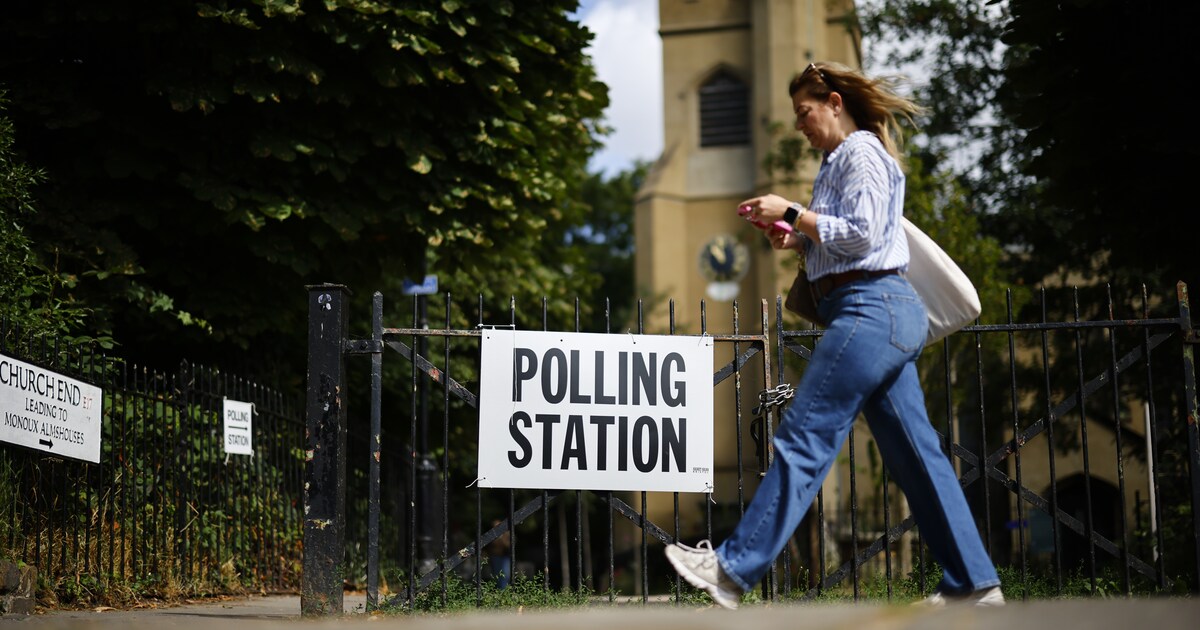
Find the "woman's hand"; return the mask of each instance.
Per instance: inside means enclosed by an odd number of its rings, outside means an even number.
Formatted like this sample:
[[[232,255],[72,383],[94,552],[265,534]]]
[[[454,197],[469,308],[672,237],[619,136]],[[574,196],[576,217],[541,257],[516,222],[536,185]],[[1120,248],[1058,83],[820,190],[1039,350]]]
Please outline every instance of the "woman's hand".
[[[767,235],[773,248],[778,250],[791,249],[799,250],[802,243],[801,237],[796,233],[779,229],[770,229]]]
[[[784,214],[792,202],[778,195],[768,194],[743,201],[738,206],[745,206],[750,208],[749,219],[768,225],[783,219]]]
[[[799,233],[774,227],[775,222],[782,221],[786,211],[793,202],[773,193],[761,196],[748,199],[739,204],[739,208],[749,209],[744,217],[762,230],[775,249],[800,249],[803,241]]]

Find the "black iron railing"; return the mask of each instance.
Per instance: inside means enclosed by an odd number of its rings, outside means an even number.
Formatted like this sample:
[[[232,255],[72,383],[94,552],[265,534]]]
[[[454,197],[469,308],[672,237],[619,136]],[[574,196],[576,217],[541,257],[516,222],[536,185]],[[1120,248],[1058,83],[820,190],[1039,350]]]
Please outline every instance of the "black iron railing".
[[[302,415],[290,396],[212,367],[183,364],[174,372],[157,371],[101,354],[90,348],[61,348],[51,340],[26,338],[20,331],[0,325],[0,355],[98,387],[102,391],[99,462],[60,456],[53,452],[0,442],[0,558],[35,565],[42,589],[55,589],[60,597],[93,589],[103,602],[106,588],[181,594],[242,591],[294,591],[298,588],[302,555],[301,519]],[[224,453],[222,403],[227,398],[253,404],[253,456]]]
[[[662,560],[662,544],[708,538],[718,544],[743,512],[764,465],[771,465],[771,434],[780,414],[761,394],[796,380],[822,331],[792,327],[780,301],[759,304],[749,333],[742,332],[737,302],[732,305],[732,332],[715,332],[707,326],[710,310],[703,302],[689,334],[713,336],[719,355],[712,383],[724,392],[713,421],[729,439],[718,447],[731,456],[713,494],[479,488],[474,482],[481,327],[497,325],[480,300],[468,317],[445,294],[442,327],[425,325],[423,296],[414,297],[411,326],[385,326],[382,295],[372,296],[371,338],[348,338],[345,286],[310,286],[310,331],[321,329],[321,344],[310,344],[308,452],[345,458],[310,462],[310,493],[345,493],[347,510],[306,525],[306,540],[320,540],[322,561],[305,574],[306,614],[340,610],[342,578],[362,579],[369,608],[411,604],[437,587],[444,602],[451,578],[472,583],[480,601],[496,541],[507,535],[511,542],[502,551],[517,574],[542,580],[543,587],[625,597],[679,596],[685,588]],[[1070,292],[1067,321],[1049,321],[1046,291],[1032,297],[1043,305],[1041,321],[1017,322],[1011,298],[1005,323],[970,326],[925,350],[920,365],[930,413],[970,500],[982,536],[995,562],[1019,579],[1023,596],[1036,580],[1061,593],[1067,580],[1091,582],[1091,592],[1198,592],[1200,526],[1194,514],[1200,501],[1193,332],[1185,285],[1180,284],[1174,313],[1152,316],[1144,298],[1140,315],[1118,318],[1111,298],[1097,307],[1108,316],[1081,319],[1079,292]],[[888,598],[898,580],[914,580],[920,593],[932,590],[935,573],[903,498],[877,456],[864,424],[852,432],[840,461],[790,545],[760,586],[764,598],[811,598],[832,590],[858,598],[864,585],[881,583]],[[549,330],[544,299],[540,323],[519,323],[514,302],[500,326]],[[349,447],[330,450],[312,436],[336,434],[347,431]],[[647,330],[640,304],[633,329],[609,334],[642,334]],[[661,330],[678,335],[673,301]],[[311,484],[321,470],[344,485]],[[319,570],[345,557],[343,574]],[[340,519],[337,536],[324,526]],[[476,321],[474,329],[451,322]]]

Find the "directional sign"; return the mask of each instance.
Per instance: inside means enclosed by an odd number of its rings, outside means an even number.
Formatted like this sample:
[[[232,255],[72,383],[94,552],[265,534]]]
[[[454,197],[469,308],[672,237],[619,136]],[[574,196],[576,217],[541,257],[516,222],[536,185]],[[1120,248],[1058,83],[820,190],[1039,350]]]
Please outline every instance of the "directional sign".
[[[103,393],[100,388],[0,354],[0,440],[59,456],[99,463],[101,449],[101,426]]]
[[[417,284],[411,280],[406,278],[403,282],[403,295],[429,295],[438,293],[438,279],[436,275],[426,275],[422,284]]]
[[[252,430],[253,403],[230,400],[226,398],[223,402],[224,436],[224,451],[228,454],[236,454],[253,455]]]

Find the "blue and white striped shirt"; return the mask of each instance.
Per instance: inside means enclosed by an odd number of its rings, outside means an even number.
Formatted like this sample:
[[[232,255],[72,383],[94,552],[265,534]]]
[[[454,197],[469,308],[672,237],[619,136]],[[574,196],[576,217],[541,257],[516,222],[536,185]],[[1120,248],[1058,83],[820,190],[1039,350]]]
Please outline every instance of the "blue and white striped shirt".
[[[813,195],[809,208],[817,214],[817,228],[821,241],[819,245],[806,237],[807,275],[811,281],[830,274],[853,270],[879,270],[897,268],[907,272],[909,257],[907,241],[900,220],[902,215],[905,190],[905,176],[896,160],[891,157],[874,133],[863,129],[849,134],[836,149],[825,156],[814,182]]]

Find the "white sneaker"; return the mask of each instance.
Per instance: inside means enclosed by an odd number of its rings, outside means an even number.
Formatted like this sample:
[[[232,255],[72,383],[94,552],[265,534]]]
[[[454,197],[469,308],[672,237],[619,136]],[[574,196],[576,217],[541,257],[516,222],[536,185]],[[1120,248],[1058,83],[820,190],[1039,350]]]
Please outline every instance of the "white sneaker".
[[[718,604],[727,609],[737,609],[742,589],[728,577],[720,566],[717,557],[708,540],[703,540],[694,548],[679,544],[668,545],[665,550],[666,557],[675,569],[689,584],[704,591]]]
[[[1000,586],[996,586],[978,590],[964,595],[948,595],[940,592],[936,592],[926,598],[915,603],[915,605],[933,608],[941,608],[951,605],[971,605],[979,607],[997,607],[1007,605]]]

